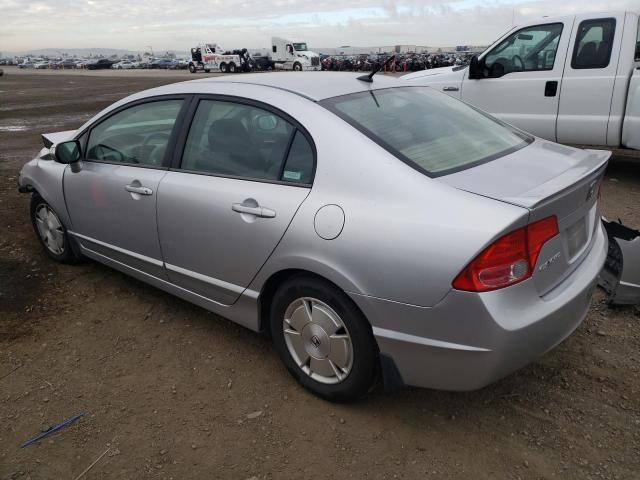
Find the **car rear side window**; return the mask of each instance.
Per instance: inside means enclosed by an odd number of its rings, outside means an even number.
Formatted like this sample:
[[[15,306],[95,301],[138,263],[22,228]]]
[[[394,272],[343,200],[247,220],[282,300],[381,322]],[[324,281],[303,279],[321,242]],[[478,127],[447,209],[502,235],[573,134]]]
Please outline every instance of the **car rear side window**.
[[[136,105],[114,114],[91,129],[86,149],[86,160],[92,160],[158,167],[162,166],[168,143],[176,120],[182,106],[183,100],[163,100]]]
[[[430,176],[438,176],[464,169],[499,157],[524,147],[532,141],[531,137],[459,101],[428,87],[402,87],[367,91],[328,99],[321,103],[398,158],[420,171]]]
[[[613,44],[615,32],[616,22],[615,18],[605,18],[601,19],[593,19],[582,21],[579,25],[574,47],[571,65],[573,69],[594,69],[605,68],[609,65]]]
[[[305,137],[296,127],[286,120],[270,111],[251,105],[229,101],[209,100],[201,100],[197,108],[186,142],[181,165],[183,170],[233,177],[270,181],[281,181],[299,183],[310,183],[313,169],[313,154]]]
[[[301,132],[297,131],[293,140],[282,174],[282,180],[306,184],[311,183],[313,173],[314,161],[314,152],[309,142]]]

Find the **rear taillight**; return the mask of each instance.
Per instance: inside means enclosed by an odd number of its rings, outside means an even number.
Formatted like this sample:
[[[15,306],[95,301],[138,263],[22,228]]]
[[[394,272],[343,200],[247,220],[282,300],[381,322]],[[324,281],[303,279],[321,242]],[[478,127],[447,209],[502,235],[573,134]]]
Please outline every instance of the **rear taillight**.
[[[459,290],[481,292],[499,289],[518,283],[530,277],[532,273],[543,245],[549,240],[558,234],[558,225],[556,216],[552,216],[513,231],[498,239],[478,255],[456,278],[453,283],[453,287]]]

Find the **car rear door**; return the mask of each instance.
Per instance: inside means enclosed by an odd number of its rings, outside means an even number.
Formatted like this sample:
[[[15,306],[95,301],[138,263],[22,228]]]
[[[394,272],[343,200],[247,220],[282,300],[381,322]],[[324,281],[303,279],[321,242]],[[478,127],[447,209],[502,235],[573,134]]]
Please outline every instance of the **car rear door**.
[[[566,61],[561,92],[557,124],[557,142],[573,144],[607,145],[607,131],[618,64],[624,19],[624,14],[618,15],[606,15],[601,18],[583,15],[577,15]],[[618,134],[615,144],[620,143]]]
[[[535,135],[554,141],[556,140],[556,122],[565,56],[572,27],[572,20],[563,21],[524,27],[511,33],[482,57],[485,75],[479,79],[471,79],[466,76],[462,85],[461,99],[503,120]]]
[[[64,176],[64,194],[72,225],[70,232],[79,242],[87,254],[101,259],[105,257],[148,274],[161,278],[165,277],[157,232],[156,207],[159,182],[167,171],[171,148],[187,98],[183,96],[171,97],[160,97],[135,103],[119,109],[93,126],[81,137],[83,160],[66,168]]]
[[[295,120],[268,106],[230,97],[200,97],[193,108],[193,120],[183,133],[184,149],[174,157],[174,166],[162,180],[158,200],[158,230],[166,269],[171,283],[225,305],[232,304],[246,288],[280,241],[299,207],[310,192],[315,163],[315,150],[310,136]]]

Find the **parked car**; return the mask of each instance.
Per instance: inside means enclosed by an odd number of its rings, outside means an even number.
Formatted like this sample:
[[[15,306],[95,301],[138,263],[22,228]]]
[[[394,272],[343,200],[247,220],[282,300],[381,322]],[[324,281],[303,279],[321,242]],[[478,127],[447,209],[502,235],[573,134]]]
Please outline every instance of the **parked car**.
[[[28,62],[23,62],[17,65],[17,67],[21,69],[30,68],[34,68],[35,64],[35,63],[31,61],[26,61]]]
[[[60,69],[71,69],[76,68],[76,66],[77,60],[73,59],[67,59],[60,61],[55,64],[55,68]]]
[[[457,67],[419,72],[407,75],[402,78],[416,84],[433,86],[467,102],[535,135],[546,139],[563,143],[640,149],[640,40],[639,13],[628,12],[616,13],[582,14],[556,18],[537,19],[512,29],[499,39],[465,69]]]
[[[135,68],[135,66],[133,62],[127,60],[123,60],[113,64],[111,67],[113,69],[130,69]]]
[[[478,389],[531,362],[570,335],[586,315],[594,286],[607,254],[607,239],[599,218],[598,193],[610,152],[566,147],[528,135],[431,88],[407,86],[406,82],[377,75],[370,84],[353,73],[274,73],[167,85],[132,95],[108,107],[77,130],[43,135],[45,148],[22,168],[19,178],[20,192],[32,192],[31,213],[34,229],[48,256],[68,264],[85,255],[257,331],[267,331],[285,366],[301,384],[319,396],[334,401],[352,400],[368,392],[379,370],[386,385],[407,385],[454,390]]]
[[[40,61],[36,63],[35,63],[33,68],[38,69],[46,69],[51,68],[51,63],[48,61]]]
[[[108,59],[100,59],[96,61],[95,62],[87,63],[85,67],[86,68],[90,70],[103,69],[110,69],[112,65],[114,62]]]
[[[149,68],[154,69],[176,69],[177,64],[175,60],[167,59],[157,59],[159,60],[154,60],[149,66]]]

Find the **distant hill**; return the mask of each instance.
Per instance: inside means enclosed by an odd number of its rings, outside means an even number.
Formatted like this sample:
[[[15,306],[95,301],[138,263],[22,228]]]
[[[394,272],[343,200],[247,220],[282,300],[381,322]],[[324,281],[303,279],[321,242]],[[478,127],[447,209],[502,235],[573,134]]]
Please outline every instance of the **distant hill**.
[[[6,57],[21,56],[36,56],[61,57],[64,53],[71,57],[103,56],[107,57],[113,55],[119,56],[131,54],[143,54],[145,50],[139,51],[122,49],[108,48],[45,48],[41,49],[33,49],[16,52],[0,51],[0,56]],[[183,57],[188,52],[169,50],[169,52]],[[165,54],[164,50],[154,51],[155,56],[161,56]]]

